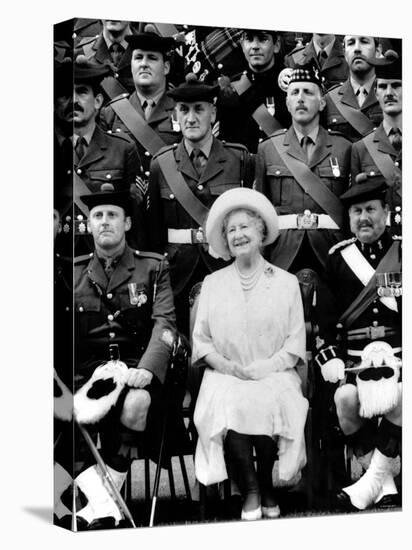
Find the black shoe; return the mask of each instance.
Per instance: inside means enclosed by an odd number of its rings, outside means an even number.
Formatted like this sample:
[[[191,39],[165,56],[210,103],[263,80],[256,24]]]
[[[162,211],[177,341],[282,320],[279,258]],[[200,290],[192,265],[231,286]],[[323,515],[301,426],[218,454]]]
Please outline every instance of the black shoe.
[[[342,490],[336,494],[335,498],[335,502],[339,509],[349,512],[358,511],[360,510],[354,506],[351,501],[349,495]]]
[[[59,519],[55,517],[57,521],[55,521],[55,524],[60,526],[69,530],[72,530],[72,516],[68,514],[66,514]],[[79,516],[76,519],[77,527],[77,531],[83,531],[88,530],[89,524],[83,517]]]
[[[88,526],[88,530],[97,530],[112,529],[117,528],[115,520],[116,519],[112,516],[105,516],[107,517],[98,518],[94,519]]]
[[[375,505],[376,508],[384,510],[385,509],[392,509],[400,507],[401,503],[399,494],[390,494],[383,496]]]

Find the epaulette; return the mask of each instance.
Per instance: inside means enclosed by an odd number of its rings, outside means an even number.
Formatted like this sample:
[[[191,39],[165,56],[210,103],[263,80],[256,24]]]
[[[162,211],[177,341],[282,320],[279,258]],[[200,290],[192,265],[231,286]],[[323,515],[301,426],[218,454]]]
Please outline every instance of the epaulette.
[[[156,158],[162,154],[170,150],[176,149],[178,145],[178,143],[174,143],[174,144],[164,146],[155,153],[152,158]]]
[[[264,138],[262,140],[259,144],[265,143],[265,142],[274,137],[284,136],[288,129],[286,128],[282,128],[284,129],[280,129],[272,133],[271,135]]]
[[[334,252],[338,250],[355,242],[356,241],[356,237],[352,237],[352,238],[341,241],[333,246],[334,247],[331,247],[328,253],[330,255],[334,254]]]
[[[87,45],[90,44],[94,43],[97,39],[99,35],[95,35],[97,36],[89,37],[84,37],[80,40],[76,46],[76,49]]]
[[[246,146],[240,143],[229,142],[223,141],[225,140],[220,140],[223,146],[226,147],[230,148],[237,149],[248,152],[248,150]]]
[[[347,140],[348,142],[348,139],[343,133],[338,130],[329,128],[327,128],[328,133],[331,135],[341,137]]]
[[[131,94],[126,92],[121,94],[120,94],[112,99],[112,100],[107,103],[106,106],[110,105],[113,103],[122,99],[130,97]]]
[[[119,139],[126,142],[130,144],[131,142],[130,138],[126,136],[126,134],[125,133],[121,134],[120,132],[113,132],[112,130],[108,130],[104,132],[107,136],[108,136]]]
[[[136,257],[143,258],[149,258],[161,261],[166,259],[165,255],[160,254],[155,252],[147,251],[133,250],[133,252]]]
[[[93,256],[94,254],[92,251],[91,253],[79,256],[74,258],[74,264],[77,265],[90,260]]]
[[[325,95],[327,95],[333,90],[342,86],[343,85],[343,81],[342,83],[339,83],[332,86],[327,90],[327,94]]]

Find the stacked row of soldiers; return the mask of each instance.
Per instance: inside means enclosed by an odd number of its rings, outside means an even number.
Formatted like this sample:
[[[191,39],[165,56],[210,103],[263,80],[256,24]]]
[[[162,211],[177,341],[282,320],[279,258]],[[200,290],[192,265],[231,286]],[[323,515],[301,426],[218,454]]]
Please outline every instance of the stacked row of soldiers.
[[[386,457],[399,454],[401,417],[399,401],[381,421],[367,421],[359,415],[358,392],[343,370],[359,362],[362,348],[376,340],[387,342],[398,357],[401,350],[400,301],[385,277],[379,288],[375,284],[376,273],[400,277],[401,144],[402,140],[402,80],[400,56],[390,50],[383,55],[374,36],[345,36],[342,43],[333,35],[314,35],[306,46],[299,46],[279,62],[283,36],[266,30],[221,30],[226,41],[215,46],[215,60],[225,52],[242,54],[245,70],[229,79],[214,63],[215,74],[205,67],[212,57],[191,58],[193,71],[208,78],[199,79],[191,74],[182,82],[173,72],[180,44],[171,36],[163,36],[152,26],[136,30],[127,22],[104,21],[100,35],[92,40],[79,39],[74,65],[64,58],[57,65],[55,83],[55,182],[58,232],[55,250],[69,256],[74,236],[75,251],[76,387],[72,383],[70,354],[56,354],[56,368],[72,392],[86,382],[99,362],[109,360],[109,347],[116,343],[129,369],[127,397],[117,418],[117,428],[104,428],[109,435],[102,439],[105,459],[118,486],[122,484],[131,459],[119,453],[130,433],[144,431],[164,379],[170,352],[170,338],[178,332],[189,338],[189,296],[192,288],[208,274],[226,264],[215,258],[204,237],[203,226],[212,202],[226,190],[239,186],[253,187],[266,195],[277,209],[281,231],[278,241],[264,252],[270,262],[294,273],[310,268],[320,275],[318,354],[315,359],[335,404],[340,432],[360,455],[373,449],[371,466],[358,484],[339,493],[341,503],[360,509],[391,500],[397,492]],[[76,480],[90,503],[78,514],[87,528],[119,526],[121,515],[92,466],[85,462]],[[56,516],[61,520],[67,511],[59,498],[73,477],[61,473]],[[64,288],[64,260],[56,259],[56,286]],[[62,322],[62,340],[70,325]],[[381,297],[391,291],[391,299]]]

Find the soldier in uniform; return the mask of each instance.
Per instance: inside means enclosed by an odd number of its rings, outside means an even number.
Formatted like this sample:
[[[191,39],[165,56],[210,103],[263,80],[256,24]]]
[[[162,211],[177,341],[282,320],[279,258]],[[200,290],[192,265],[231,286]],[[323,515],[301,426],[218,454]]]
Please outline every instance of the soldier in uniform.
[[[126,245],[125,234],[131,227],[130,198],[127,192],[110,191],[81,196],[90,209],[88,224],[95,246],[94,253],[75,259],[74,292],[76,344],[75,353],[75,383],[78,390],[74,397],[74,410],[77,422],[95,422],[100,435],[102,456],[115,485],[120,489],[130,464],[130,454],[124,450],[130,447],[130,437],[136,438],[145,430],[150,438],[155,427],[155,413],[159,405],[160,392],[165,376],[175,332],[175,317],[168,265],[163,256],[150,252],[139,252]],[[106,488],[98,469],[90,457],[81,456],[82,447],[80,440],[76,445],[76,462],[85,461],[81,473],[77,472],[76,485],[87,496],[88,504],[76,513],[80,528],[93,529],[117,527],[121,520],[121,514],[116,503]],[[117,402],[104,419],[91,416],[84,391],[95,393],[89,401],[98,401],[98,384],[93,385],[99,378],[95,369],[110,359],[113,345],[117,346],[123,371],[120,377],[125,386]],[[117,386],[121,382],[115,378]]]
[[[241,44],[244,56],[248,65],[247,70],[233,78],[231,82],[225,77],[220,80],[221,90],[217,104],[219,125],[219,137],[224,140],[243,143],[252,153],[256,153],[259,141],[277,129],[288,127],[290,123],[290,118],[285,105],[285,94],[279,87],[277,83],[279,73],[282,68],[276,61],[276,55],[279,51],[280,45],[280,38],[275,31],[253,30],[245,29],[242,35]]]
[[[110,71],[109,67],[96,65],[86,62],[75,62],[74,67],[74,92],[71,117],[73,122],[73,135],[72,139],[74,150],[73,158],[75,199],[76,217],[76,235],[86,235],[86,224],[87,210],[77,196],[82,194],[99,192],[106,183],[111,184],[115,190],[128,189],[133,197],[133,212],[132,216],[134,225],[128,240],[131,245],[140,248],[144,246],[142,229],[138,224],[142,222],[139,213],[142,196],[139,188],[141,169],[141,163],[135,144],[126,137],[128,136],[104,132],[96,123],[96,118],[103,102],[103,95],[100,86],[101,81]],[[83,249],[77,247],[76,254],[90,250],[91,243],[86,244],[83,240],[78,243]]]
[[[137,33],[126,38],[132,51],[131,69],[134,85],[134,91],[128,96],[119,96],[109,103],[107,107],[102,110],[101,117],[101,126],[115,134],[128,136],[136,143],[142,163],[145,183],[142,190],[146,191],[151,157],[163,146],[175,143],[181,139],[180,129],[174,117],[174,100],[167,95],[167,79],[170,69],[169,51],[174,47],[174,39],[170,37],[162,37],[154,32],[145,30],[144,32]]]
[[[293,70],[287,93],[287,105],[292,117],[292,126],[287,130],[279,131],[259,145],[258,153],[259,161],[256,187],[268,197],[276,208],[279,219],[280,235],[277,242],[266,251],[270,262],[294,273],[303,268],[310,268],[319,273],[323,270],[330,247],[342,239],[344,223],[343,207],[338,197],[347,189],[349,182],[350,158],[350,142],[336,132],[328,132],[319,123],[320,113],[326,106],[317,69],[310,66]]]
[[[371,134],[353,144],[352,151],[351,167],[353,178],[360,172],[366,172],[369,178],[384,176],[390,189],[388,200],[391,214],[391,226],[395,221],[394,216],[399,215],[401,206],[402,132],[402,67],[400,58],[392,51],[388,51],[383,58],[378,58],[374,61],[376,76],[375,93],[383,113],[383,121]]]
[[[326,95],[325,124],[328,128],[338,130],[348,139],[353,142],[357,141],[379,125],[382,120],[382,112],[375,94],[375,67],[370,61],[376,59],[378,52],[378,41],[372,36],[363,36],[345,35],[344,40],[344,47],[345,57],[349,70],[349,78],[342,84],[330,89]]]
[[[297,47],[287,55],[285,56],[284,65],[288,68],[296,68],[310,64],[314,64],[318,69],[322,78],[323,85],[327,90],[331,87],[337,84],[341,84],[348,77],[348,66],[345,57],[341,40],[336,36],[332,34],[318,34],[314,33],[309,43],[305,46],[302,45]]]
[[[102,20],[102,30],[97,35],[89,36],[80,39],[76,45],[75,50],[75,56],[84,55],[88,61],[104,66],[106,65],[110,66],[113,76],[120,84],[124,88],[123,92],[131,92],[134,87],[130,67],[132,52],[125,38],[133,33],[129,21],[111,20]],[[118,93],[122,93],[119,88]]]
[[[386,201],[387,186],[383,178],[359,174],[356,182],[341,198],[349,212],[350,229],[354,237],[337,244],[329,251],[325,275],[333,292],[334,300],[328,302],[325,314],[319,321],[319,335],[324,341],[314,361],[320,368],[323,379],[327,382],[325,392],[331,393],[339,425],[345,441],[353,450],[356,456],[361,457],[372,451],[372,459],[366,472],[355,484],[345,487],[338,495],[338,502],[351,509],[364,509],[374,505],[387,506],[396,502],[397,489],[393,479],[390,459],[397,456],[400,451],[401,425],[401,385],[398,381],[398,360],[401,350],[401,276],[400,237],[392,237],[386,227],[388,208]]]
[[[241,186],[251,187],[254,176],[254,160],[243,145],[223,143],[212,135],[212,126],[215,122],[216,112],[214,101],[218,92],[218,86],[209,86],[198,81],[192,75],[187,77],[188,81],[169,93],[176,102],[176,115],[183,133],[183,140],[177,145],[163,148],[152,160],[148,193],[148,217],[147,226],[151,241],[151,248],[160,252],[166,252],[171,266],[171,280],[174,293],[178,327],[184,334],[189,335],[189,307],[188,296],[191,288],[196,283],[203,280],[204,276],[225,265],[223,261],[212,257],[204,238],[203,226],[208,210],[218,196],[228,189]]]

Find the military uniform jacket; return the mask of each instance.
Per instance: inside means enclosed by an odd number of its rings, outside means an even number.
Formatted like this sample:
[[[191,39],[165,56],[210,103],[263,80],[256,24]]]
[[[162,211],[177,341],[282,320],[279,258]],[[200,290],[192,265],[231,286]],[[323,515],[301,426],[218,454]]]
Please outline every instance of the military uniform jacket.
[[[73,382],[73,263],[72,259],[61,256],[56,252],[54,255],[54,291],[53,295],[54,317],[54,329],[53,333],[54,341],[54,367],[58,375],[67,386],[71,389]]]
[[[151,248],[160,252],[167,252],[171,268],[171,277],[174,293],[178,294],[185,286],[199,261],[203,262],[211,272],[226,265],[222,260],[217,260],[208,254],[203,244],[176,244],[168,243],[167,229],[198,229],[199,225],[180,204],[175,197],[159,166],[157,158],[165,152],[170,150],[170,147],[161,150],[152,160],[148,194],[148,218],[147,225]],[[217,197],[227,190],[241,186],[241,181],[245,187],[252,187],[254,175],[254,159],[243,145],[225,144],[214,137],[208,161],[200,178],[195,170],[182,141],[173,150],[178,170],[182,175],[189,188],[204,205],[210,208]]]
[[[309,64],[313,64],[320,72],[321,76],[325,79],[323,83],[327,90],[337,84],[341,84],[347,79],[349,71],[344,55],[343,47],[336,37],[330,53],[322,67],[320,66],[317,54],[313,43],[313,39],[304,47],[301,46],[296,48],[286,56],[284,62],[285,66],[294,69]]]
[[[109,50],[101,32],[99,35],[91,38],[87,37],[80,40],[75,49],[75,57],[79,55],[83,55],[90,61],[98,64],[110,66],[113,72],[113,76],[125,87],[128,92],[132,92],[134,88],[134,84],[131,71],[132,50],[129,45],[125,50],[118,64],[114,64]]]
[[[132,228],[127,235],[128,244],[137,248],[145,248],[144,226],[141,222],[141,195],[137,192],[136,183],[136,177],[141,175],[141,164],[136,146],[125,136],[105,132],[97,125],[84,157],[79,162],[74,154],[74,169],[92,193],[99,192],[103,183],[111,183],[116,191],[123,190],[130,190],[133,201],[132,206]],[[77,255],[85,253],[92,249],[92,242],[86,235],[81,237],[83,243],[76,250]],[[81,213],[76,205],[75,210],[75,216]]]
[[[365,144],[363,138],[352,145],[352,151],[351,162],[352,182],[359,172],[366,172],[369,177],[381,177],[382,175],[371,156]],[[388,155],[396,166],[402,169],[402,151],[398,152],[394,149],[381,123],[377,129],[373,133],[373,140],[376,145],[378,150]],[[395,176],[389,184],[395,187],[389,191],[389,204],[391,211],[397,206],[401,206],[401,200],[395,189],[403,183]]]
[[[393,243],[392,238],[386,230],[380,239],[370,244],[363,244],[355,238],[349,239],[340,243],[331,250],[328,256],[326,264],[325,277],[332,292],[332,297],[319,294],[317,299],[321,310],[319,317],[319,333],[323,350],[331,346],[336,347],[337,356],[345,358],[348,349],[361,350],[373,340],[367,337],[348,340],[348,335],[336,327],[338,320],[364,288],[363,284],[349,266],[341,254],[343,250],[354,243],[371,266],[375,269]],[[376,298],[367,308],[353,323],[349,328],[349,332],[368,327],[381,326],[391,329],[391,334],[379,339],[387,342],[393,347],[401,346],[401,300],[397,298],[398,312],[394,311],[382,303],[376,293]],[[326,356],[327,360],[332,358],[327,351]],[[321,365],[326,361],[321,359]]]
[[[151,372],[163,383],[171,350],[171,339],[175,332],[175,317],[168,265],[162,256],[154,253],[135,251],[127,246],[108,282],[102,264],[95,253],[75,259],[74,277],[75,291],[75,326],[76,336],[75,349],[76,355],[75,374],[81,376],[86,371],[92,371],[100,362],[109,360],[109,344],[119,344],[120,358],[130,367],[144,368]]]
[[[295,214],[302,214],[307,209],[316,214],[326,213],[300,186],[284,163],[269,139],[259,144],[256,188],[264,194],[272,203],[275,207],[278,215]],[[343,136],[327,131],[320,126],[316,145],[309,164],[310,168],[335,195],[339,196],[347,189],[349,181],[351,144]],[[313,229],[309,230],[287,229],[281,230],[278,240],[267,249],[269,261],[286,270],[289,268],[298,252],[306,232],[312,248],[322,265],[324,265],[330,248],[343,238],[342,231],[327,229]],[[306,163],[306,158],[297,138],[293,126],[287,131],[274,134],[275,138],[287,146],[287,154]],[[332,157],[336,158],[339,168],[339,177],[334,176],[331,164]]]
[[[360,108],[349,79],[347,79],[343,84],[339,86],[338,92],[339,100],[342,104],[348,105],[360,111],[369,118],[376,127],[382,122],[383,115],[374,91],[373,86],[372,87],[361,108]],[[322,123],[328,128],[339,131],[348,139],[353,143],[363,137],[359,132],[352,127],[339,111],[330,97],[331,89],[325,97],[326,103],[326,107],[322,113]]]
[[[252,116],[255,110],[262,104],[267,105],[267,98],[272,98],[274,102],[274,116],[283,127],[287,128],[291,122],[290,115],[286,107],[286,94],[279,87],[277,82],[279,73],[281,69],[275,66],[260,74],[250,71],[246,73],[253,86],[240,95],[230,85],[220,91],[217,103],[217,116],[220,123],[219,138],[227,141],[244,144],[251,153],[256,153],[259,141],[267,137],[259,128],[257,123]],[[238,75],[233,81],[239,80],[242,75]]]
[[[161,97],[151,113],[147,123],[159,136],[163,140],[166,145],[174,144],[181,140],[181,134],[179,129],[173,127],[172,120],[175,104],[174,100],[164,93]],[[116,135],[127,135],[130,139],[136,143],[144,172],[147,179],[149,175],[149,169],[151,158],[150,153],[136,140],[127,127],[119,118],[111,106],[116,101],[122,97],[116,98],[105,107],[101,112],[101,123],[102,127]],[[128,98],[134,109],[144,118],[144,113],[135,90]]]

